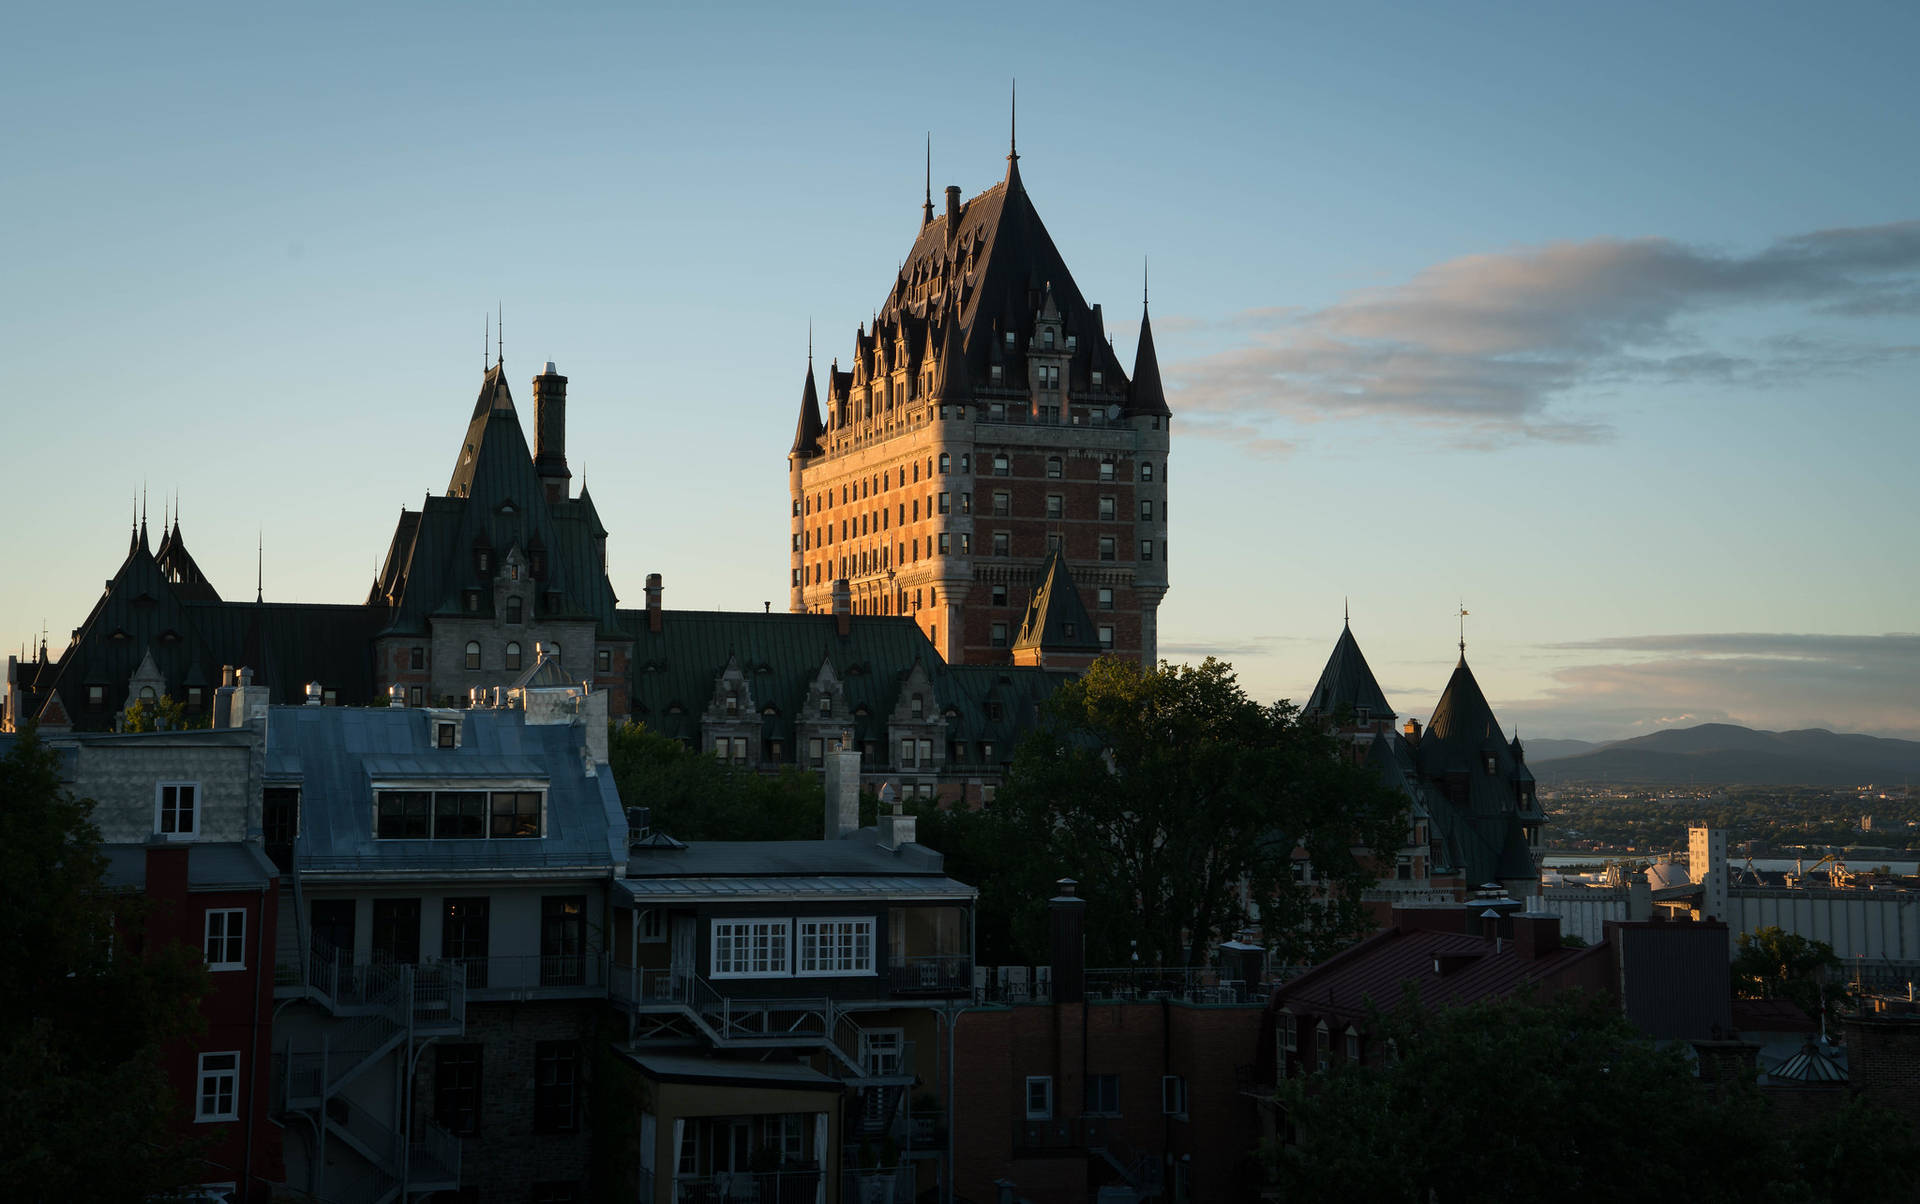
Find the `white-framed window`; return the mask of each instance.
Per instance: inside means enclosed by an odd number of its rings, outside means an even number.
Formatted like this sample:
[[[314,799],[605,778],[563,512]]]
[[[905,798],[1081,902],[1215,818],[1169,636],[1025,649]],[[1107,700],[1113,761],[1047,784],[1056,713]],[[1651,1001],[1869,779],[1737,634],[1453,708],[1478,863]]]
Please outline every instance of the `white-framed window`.
[[[238,1120],[238,1071],[240,1055],[238,1051],[200,1053],[198,1061],[198,1085],[195,1120],[200,1123]]]
[[[790,974],[791,969],[790,949],[791,921],[784,919],[759,919],[725,920],[715,919],[711,925],[712,946],[711,955],[712,977],[759,977]]]
[[[1346,1030],[1346,1060],[1352,1064],[1357,1064],[1361,1061],[1362,1049],[1362,1043],[1361,1036],[1357,1030],[1351,1027]]]
[[[1053,1111],[1053,1081],[1051,1076],[1027,1076],[1025,1080],[1026,1104],[1026,1118],[1030,1120],[1040,1120],[1051,1119]]]
[[[1165,1075],[1162,1079],[1163,1114],[1184,1117],[1187,1113],[1187,1086],[1183,1076],[1175,1075]]]
[[[245,909],[230,909],[209,909],[205,914],[204,949],[208,970],[215,971],[244,970]]]
[[[1110,625],[1101,625],[1097,628],[1099,644],[1104,649],[1111,649],[1114,645],[1114,628]]]
[[[175,839],[192,839],[198,835],[198,782],[164,781],[157,784],[156,797],[155,831],[163,836]]]
[[[798,959],[796,973],[803,976],[861,975],[874,973],[874,918],[846,917],[842,918],[802,919],[798,921]]]

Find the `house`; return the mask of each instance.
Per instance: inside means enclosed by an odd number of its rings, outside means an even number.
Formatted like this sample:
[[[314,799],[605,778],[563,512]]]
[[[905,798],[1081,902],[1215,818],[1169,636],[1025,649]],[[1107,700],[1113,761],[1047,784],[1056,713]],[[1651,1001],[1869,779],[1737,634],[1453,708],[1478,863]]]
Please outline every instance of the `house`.
[[[261,837],[261,774],[251,733],[230,731],[164,731],[138,734],[89,734],[59,739],[65,785],[77,796],[91,798],[106,860],[105,884],[114,889],[141,893],[149,903],[144,936],[149,949],[184,943],[204,951],[210,989],[201,1002],[204,1032],[168,1046],[162,1060],[178,1104],[177,1124],[182,1137],[207,1139],[203,1187],[235,1201],[262,1201],[283,1177],[281,1132],[270,1118],[270,1071],[274,1014],[274,978],[281,872],[264,854]]]
[[[966,1002],[972,984],[975,889],[945,876],[941,854],[916,842],[915,821],[895,804],[873,829],[858,827],[859,753],[837,747],[826,753],[826,811],[821,841],[685,843],[636,827],[624,874],[613,883],[611,996],[627,1027],[619,1048],[623,1096],[633,1102],[628,1131],[599,1137],[634,1152],[622,1193],[663,1204],[686,1200],[911,1201],[942,1183],[949,1172],[944,1086],[952,1070],[951,1011]]]

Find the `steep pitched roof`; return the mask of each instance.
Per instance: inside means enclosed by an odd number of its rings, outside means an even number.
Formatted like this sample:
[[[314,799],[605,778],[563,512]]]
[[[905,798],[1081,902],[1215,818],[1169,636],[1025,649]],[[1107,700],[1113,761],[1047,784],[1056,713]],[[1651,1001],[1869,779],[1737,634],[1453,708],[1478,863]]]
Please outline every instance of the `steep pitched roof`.
[[[1044,651],[1082,652],[1100,653],[1101,647],[1091,619],[1078,592],[1065,560],[1056,548],[1051,550],[1039,573],[1040,582],[1030,599],[1013,649],[1038,648]]]
[[[1346,624],[1316,685],[1302,709],[1304,714],[1330,716],[1344,706],[1356,712],[1364,707],[1373,719],[1391,719],[1395,713],[1377,682],[1351,631],[1350,625]]]
[[[817,455],[819,439],[824,429],[822,422],[812,361],[809,357],[795,438],[790,454],[799,455]]]
[[[1134,369],[1129,395],[1128,413],[1158,416],[1171,416],[1165,397],[1147,309],[1144,303]]]
[[[219,595],[186,548],[177,518],[164,536],[156,557],[161,570],[183,601],[219,601]]]

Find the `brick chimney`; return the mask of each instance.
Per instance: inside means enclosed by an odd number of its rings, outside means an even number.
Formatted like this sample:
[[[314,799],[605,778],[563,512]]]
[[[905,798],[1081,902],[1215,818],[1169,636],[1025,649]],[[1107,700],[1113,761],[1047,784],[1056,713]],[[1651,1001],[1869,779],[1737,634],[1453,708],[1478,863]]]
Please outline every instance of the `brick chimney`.
[[[552,361],[546,361],[544,372],[533,379],[532,386],[536,412],[536,444],[535,467],[549,503],[566,500],[569,495],[570,472],[566,465],[565,446],[565,416],[567,377],[558,374]]]
[[[1406,740],[1417,748],[1421,738],[1421,725],[1417,719],[1410,717],[1406,722],[1403,729]]]
[[[1048,908],[1053,1001],[1057,1003],[1084,1003],[1084,936],[1085,900],[1077,895],[1077,883],[1071,877],[1057,880],[1059,893],[1049,901]]]
[[[1560,916],[1553,913],[1528,911],[1516,914],[1511,919],[1515,954],[1524,959],[1533,959],[1547,956],[1561,948]]]
[[[947,237],[950,241],[957,236],[957,227],[960,215],[960,187],[956,185],[948,185],[945,190],[946,200]]]
[[[661,573],[651,573],[646,576],[645,591],[645,604],[649,632],[659,633],[662,628],[662,615],[661,604],[663,588]]]
[[[831,604],[832,612],[836,619],[836,628],[838,636],[845,637],[850,634],[852,611],[852,603],[849,581],[845,578],[836,578],[832,584]]]

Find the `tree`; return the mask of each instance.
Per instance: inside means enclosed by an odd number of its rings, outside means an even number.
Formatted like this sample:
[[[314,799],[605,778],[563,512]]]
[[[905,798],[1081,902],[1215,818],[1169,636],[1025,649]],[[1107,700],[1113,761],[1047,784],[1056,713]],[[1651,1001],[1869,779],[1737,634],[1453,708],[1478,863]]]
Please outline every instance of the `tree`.
[[[199,950],[187,947],[143,949],[141,900],[108,890],[90,802],[74,799],[60,784],[56,756],[27,732],[0,761],[0,902],[0,1179],[12,1200],[139,1200],[206,1179],[193,1141],[183,1139],[174,1124],[189,1104],[174,1095],[160,1064],[164,1046],[199,1029],[198,1004],[207,984]]]
[[[1795,1004],[1810,1017],[1819,1020],[1824,1009],[1829,1020],[1837,1021],[1850,995],[1840,978],[1841,962],[1829,944],[1771,926],[1740,935],[1731,967],[1734,989],[1744,998],[1784,999]]]
[[[1397,849],[1405,835],[1404,800],[1339,754],[1333,739],[1282,702],[1265,707],[1245,695],[1228,664],[1210,658],[1201,665],[1150,668],[1109,656],[1049,699],[1036,732],[1018,749],[1007,779],[983,815],[934,818],[921,839],[948,854],[948,872],[981,886],[980,937],[989,954],[1045,960],[1045,903],[1058,877],[1073,877],[1089,903],[1086,925],[1088,955],[1094,964],[1125,965],[1137,947],[1142,963],[1193,967],[1255,916],[1285,961],[1314,960],[1372,928],[1359,897],[1377,876],[1365,849]],[[1312,883],[1295,878],[1296,848],[1314,866]]]
[[[650,807],[652,827],[682,840],[784,840],[819,839],[823,833],[825,795],[816,775],[787,765],[771,775],[724,763],[716,756],[695,752],[677,740],[631,723],[614,727],[610,736],[609,758],[618,789],[625,805]]]
[[[1802,1129],[1793,1116],[1776,1114],[1750,1081],[1703,1085],[1679,1048],[1657,1049],[1604,997],[1569,991],[1543,1003],[1527,996],[1426,1012],[1410,998],[1370,1023],[1370,1048],[1398,1055],[1278,1084],[1278,1095],[1291,1140],[1264,1152],[1285,1200],[1369,1200],[1431,1204],[1484,1200],[1636,1198],[1651,1184],[1684,1184],[1687,1198],[1701,1202],[1886,1200],[1901,1198],[1918,1162],[1912,1129],[1905,1121],[1856,1101]]]

